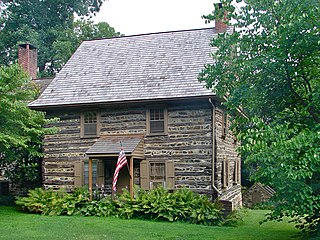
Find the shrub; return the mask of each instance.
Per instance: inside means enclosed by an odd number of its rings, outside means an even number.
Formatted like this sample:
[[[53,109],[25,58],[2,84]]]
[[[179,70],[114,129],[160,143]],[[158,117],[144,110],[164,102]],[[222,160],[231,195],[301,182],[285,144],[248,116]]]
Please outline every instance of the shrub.
[[[27,197],[17,197],[16,204],[21,207],[22,210],[37,213],[48,215],[73,215],[77,213],[79,208],[81,208],[89,203],[89,194],[84,190],[79,189],[72,193],[73,194],[69,194],[63,189],[56,191],[50,190],[45,190],[41,188],[37,188],[33,190],[29,190]]]
[[[216,225],[222,222],[222,218],[221,207],[217,202],[213,203],[205,196],[200,195],[186,189],[180,189],[171,193],[167,190],[162,188],[157,188],[152,190],[146,191],[138,188],[135,192],[135,198],[132,199],[128,191],[124,189],[124,194],[121,195],[118,200],[114,201],[118,204],[118,216],[125,218],[133,218],[153,220],[153,219],[165,221],[179,221],[207,225]]]
[[[123,194],[112,199],[110,195],[103,198],[99,198],[90,202],[88,190],[79,189],[71,194],[66,193],[64,190],[56,191],[38,188],[29,191],[28,196],[18,198],[16,202],[23,210],[35,213],[50,215],[72,215],[95,216],[101,216],[105,217],[112,216],[129,219],[131,218],[151,220],[171,221],[177,221],[207,225],[216,225],[222,223],[222,216],[221,209],[219,204],[210,202],[208,198],[186,189],[182,189],[172,192],[162,188],[159,188],[147,191],[137,188],[135,191],[135,198],[132,198],[127,190],[123,189]]]
[[[223,224],[221,225],[226,226],[234,227],[242,225],[244,223],[243,218],[248,214],[248,210],[246,208],[242,208],[242,209],[232,211],[226,218],[223,223]]]

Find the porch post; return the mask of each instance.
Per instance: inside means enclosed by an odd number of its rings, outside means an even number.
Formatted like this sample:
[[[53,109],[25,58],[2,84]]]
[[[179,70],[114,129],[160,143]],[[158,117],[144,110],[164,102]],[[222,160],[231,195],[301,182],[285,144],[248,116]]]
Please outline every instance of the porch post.
[[[89,177],[88,181],[89,187],[89,197],[91,202],[92,200],[92,181],[93,183],[92,176],[92,158],[89,158],[89,162],[88,166],[89,164],[89,170],[88,168],[89,173]]]
[[[134,195],[133,182],[134,179],[133,178],[133,166],[134,168],[133,163],[133,156],[131,156],[130,159],[130,194],[133,199]]]

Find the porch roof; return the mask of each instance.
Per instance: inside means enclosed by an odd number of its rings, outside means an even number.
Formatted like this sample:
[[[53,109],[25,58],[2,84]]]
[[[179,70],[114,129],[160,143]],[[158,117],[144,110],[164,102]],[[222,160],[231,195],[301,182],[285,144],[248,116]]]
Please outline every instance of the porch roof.
[[[104,136],[99,138],[97,142],[94,143],[86,152],[86,154],[90,157],[98,157],[111,156],[118,155],[121,147],[121,144],[127,156],[132,156],[139,159],[144,159],[144,145],[143,136],[139,135],[135,135],[131,136],[130,135],[126,136]]]

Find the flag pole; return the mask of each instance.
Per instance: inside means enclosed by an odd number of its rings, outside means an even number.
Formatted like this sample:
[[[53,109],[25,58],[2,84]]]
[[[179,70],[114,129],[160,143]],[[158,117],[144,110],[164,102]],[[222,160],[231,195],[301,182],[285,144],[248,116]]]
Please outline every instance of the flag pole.
[[[129,171],[130,179],[131,177],[130,170],[129,170],[127,158],[124,151],[123,146],[121,141],[120,140],[120,145],[121,147],[118,158],[116,165],[115,171],[113,176],[112,185],[112,197],[113,199],[116,192],[116,187],[119,175],[120,170],[125,166],[123,165],[127,165],[127,167]]]
[[[129,183],[130,190],[129,188],[130,192],[130,196],[133,197],[133,175],[132,177],[133,173],[132,175],[133,169],[133,158],[131,155],[130,160],[130,169],[129,166],[128,160],[126,164],[127,168],[130,178],[130,185]],[[121,149],[123,149],[123,146],[121,140],[120,143]]]
[[[127,167],[127,169],[129,173],[130,178],[132,178],[129,166],[128,161],[126,165]],[[122,141],[120,139],[120,144],[122,150],[123,148]]]
[[[129,171],[130,175],[130,195],[132,199],[134,197],[133,180],[134,180],[133,177],[133,156],[131,156],[130,159],[130,173]]]

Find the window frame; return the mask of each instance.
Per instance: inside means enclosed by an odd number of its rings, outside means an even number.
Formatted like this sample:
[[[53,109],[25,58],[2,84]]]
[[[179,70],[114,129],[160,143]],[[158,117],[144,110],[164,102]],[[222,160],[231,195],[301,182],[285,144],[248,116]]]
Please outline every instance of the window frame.
[[[100,111],[99,111],[95,109],[93,110],[88,110],[81,112],[80,127],[80,137],[83,138],[95,138],[100,136]],[[96,115],[96,134],[85,134],[85,114],[87,113],[95,113]]]
[[[155,105],[153,106],[149,106],[146,112],[146,129],[147,135],[152,136],[167,135],[168,133],[168,111],[166,106],[164,105]],[[163,123],[164,127],[163,132],[151,132],[151,111],[154,110],[160,110],[158,109],[163,110]]]
[[[140,186],[141,188],[146,190],[153,189],[153,183],[162,183],[161,185],[165,188],[170,190],[175,188],[175,172],[174,165],[175,165],[173,160],[144,160],[140,162]],[[151,164],[153,164],[154,163],[159,163],[164,164],[164,175],[165,173],[164,179],[160,180],[151,180],[150,176],[151,170]]]
[[[149,174],[149,179],[150,189],[152,189],[154,188],[153,183],[160,184],[158,183],[162,183],[162,187],[166,188],[167,176],[166,171],[167,173],[167,166],[165,162],[166,161],[150,161],[148,162]],[[157,175],[152,176],[152,164],[159,164],[164,165],[161,167],[164,167],[164,173],[161,177],[163,178],[158,180],[156,179],[150,179],[153,177],[157,177]],[[159,174],[158,176],[160,176]]]

